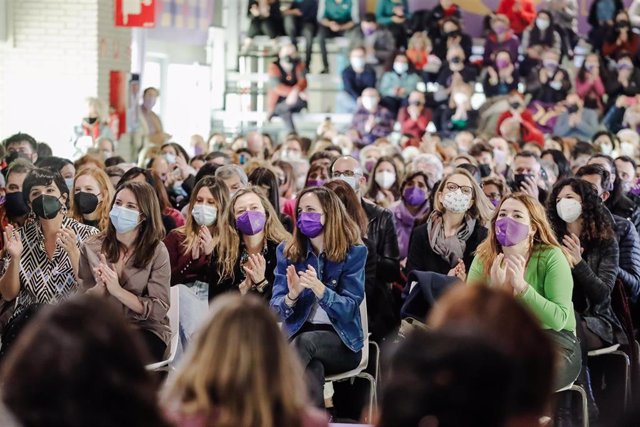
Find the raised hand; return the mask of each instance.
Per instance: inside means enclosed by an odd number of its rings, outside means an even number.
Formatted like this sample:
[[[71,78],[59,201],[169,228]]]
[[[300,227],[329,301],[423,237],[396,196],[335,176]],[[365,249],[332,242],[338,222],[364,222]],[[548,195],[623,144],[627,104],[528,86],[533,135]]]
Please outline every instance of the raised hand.
[[[504,254],[500,253],[502,254],[498,254],[491,267],[490,272],[490,278],[492,286],[503,286],[506,282],[506,265],[504,262]]]
[[[20,234],[13,226],[9,224],[5,229],[3,233],[4,245],[6,251],[11,257],[16,259],[20,258],[23,252],[24,248],[21,239]]]
[[[243,267],[243,268],[247,276],[253,284],[257,284],[263,282],[265,278],[266,265],[266,261],[262,254],[251,254]]]
[[[287,276],[288,294],[290,298],[294,300],[297,299],[302,292],[304,288],[300,282],[300,278],[293,265],[287,266]]]
[[[300,285],[305,288],[311,289],[318,298],[322,297],[324,293],[325,285],[318,279],[316,271],[310,264],[307,268],[307,270],[300,273]]]
[[[526,265],[526,259],[520,255],[511,255],[506,258],[506,280],[513,289],[514,295],[518,295],[526,291],[528,285],[524,277]]]

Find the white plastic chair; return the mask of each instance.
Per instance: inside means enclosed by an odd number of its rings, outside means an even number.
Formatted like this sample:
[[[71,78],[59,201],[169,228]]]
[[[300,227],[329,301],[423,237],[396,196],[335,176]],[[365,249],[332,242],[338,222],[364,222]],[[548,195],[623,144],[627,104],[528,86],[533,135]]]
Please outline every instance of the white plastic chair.
[[[170,305],[167,314],[169,318],[171,333],[171,339],[169,347],[169,354],[166,360],[147,365],[146,368],[149,371],[166,371],[173,370],[172,364],[176,356],[179,340],[179,289],[176,285],[170,288]]]
[[[370,374],[363,371],[367,368],[369,361],[369,342],[368,321],[366,299],[363,300],[360,306],[361,321],[363,330],[364,340],[362,351],[362,357],[359,365],[354,369],[346,372],[324,377],[326,382],[336,382],[348,380],[354,381],[357,378],[361,378],[369,382],[369,395],[368,416],[365,422],[371,422],[373,417],[374,407],[377,403],[376,379]]]
[[[575,392],[579,394],[581,398],[582,416],[582,427],[589,427],[589,422],[588,403],[586,391],[580,386],[572,383],[565,387],[560,389],[555,392],[556,394],[564,392]]]
[[[627,410],[630,402],[631,394],[631,364],[628,354],[620,350],[619,351],[620,344],[615,344],[615,345],[591,351],[588,352],[588,357],[615,356],[622,358],[624,365],[624,410]]]

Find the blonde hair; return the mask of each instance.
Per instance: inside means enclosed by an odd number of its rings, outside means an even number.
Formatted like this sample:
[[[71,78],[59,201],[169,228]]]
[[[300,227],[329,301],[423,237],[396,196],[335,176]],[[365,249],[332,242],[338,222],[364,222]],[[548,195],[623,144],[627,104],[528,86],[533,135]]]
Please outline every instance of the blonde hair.
[[[182,243],[183,249],[183,254],[189,257],[193,248],[199,241],[198,236],[200,226],[193,218],[192,211],[196,203],[197,195],[202,188],[207,188],[211,193],[217,204],[217,212],[218,216],[222,215],[228,203],[228,190],[223,181],[212,176],[207,176],[198,181],[192,192],[188,207],[188,213],[186,216],[185,225],[175,230],[186,237]],[[215,231],[212,235],[215,242],[214,247],[220,235]],[[219,222],[217,218],[215,222]]]
[[[108,117],[108,108],[105,102],[98,98],[92,97],[88,97],[86,100],[87,107],[94,109],[97,115],[98,122],[103,123],[107,121]]]
[[[79,169],[74,178],[74,187],[79,177],[86,175],[91,176],[98,184],[102,199],[97,206],[96,211],[98,218],[98,230],[105,231],[109,225],[109,214],[111,207],[111,203],[113,199],[115,192],[108,175],[102,170],[90,165],[88,165]],[[84,219],[83,215],[80,213],[76,204],[74,195],[70,196],[70,209],[72,218],[82,223]]]
[[[265,211],[266,221],[264,232],[266,241],[279,242],[291,239],[291,235],[286,231],[281,223],[278,215],[267,198],[263,195],[254,187],[249,187],[237,191],[232,198],[220,219],[219,230],[219,239],[217,247],[217,270],[220,278],[231,278],[235,279],[234,274],[235,265],[240,255],[240,235],[236,228],[235,205],[238,199],[247,194],[255,194],[259,199]]]
[[[490,273],[491,266],[496,257],[502,250],[497,241],[495,231],[495,226],[501,206],[509,199],[513,199],[523,203],[529,213],[531,226],[535,231],[533,237],[531,252],[536,248],[545,247],[556,247],[561,249],[569,261],[570,257],[565,249],[561,247],[555,236],[551,226],[547,219],[544,207],[533,197],[525,193],[518,192],[504,196],[501,202],[492,218],[488,227],[488,234],[486,239],[477,246],[476,255],[482,263],[484,274],[488,277]]]
[[[445,191],[444,190],[450,178],[455,175],[462,175],[469,179],[473,193],[473,205],[469,208],[468,212],[471,217],[475,219],[479,219],[483,225],[488,223],[491,219],[493,215],[493,206],[484,193],[479,185],[468,171],[457,167],[455,170],[444,177],[441,181],[434,198],[434,210],[444,214],[445,209],[437,196]]]
[[[324,227],[324,252],[328,260],[335,262],[340,262],[344,261],[351,246],[362,244],[360,228],[347,212],[342,202],[334,192],[324,187],[309,187],[300,193],[296,201],[296,212],[298,212],[300,201],[305,194],[312,193],[317,196],[324,211],[326,220]],[[303,235],[296,225],[294,229],[293,237],[285,247],[284,254],[287,258],[295,262],[300,262],[305,259],[309,238]]]
[[[216,427],[288,427],[301,426],[303,413],[309,407],[302,368],[287,341],[277,325],[277,319],[262,300],[250,295],[226,294],[213,301],[208,318],[188,350],[183,361],[175,375],[171,377],[161,397],[164,407],[172,412],[176,410],[184,414],[196,414],[204,417],[206,426],[215,423]]]
[[[432,47],[432,43],[425,31],[419,31],[414,33],[408,42],[408,50],[427,50]],[[422,44],[423,48],[418,48],[417,45]]]

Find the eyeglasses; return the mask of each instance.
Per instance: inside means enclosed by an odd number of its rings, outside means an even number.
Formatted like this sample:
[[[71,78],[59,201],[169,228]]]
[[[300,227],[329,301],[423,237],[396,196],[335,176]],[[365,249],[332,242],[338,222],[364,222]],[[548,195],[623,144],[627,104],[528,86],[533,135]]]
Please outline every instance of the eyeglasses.
[[[488,198],[491,200],[498,200],[502,197],[500,193],[494,192],[492,192],[488,194],[485,194],[487,198]]]
[[[335,171],[331,174],[333,178],[338,178],[342,176],[348,177],[361,176],[363,172],[357,171],[345,170],[347,171]]]
[[[452,182],[450,182],[446,184],[445,188],[450,192],[454,192],[460,189],[464,195],[473,195],[473,188],[469,186],[460,186]]]

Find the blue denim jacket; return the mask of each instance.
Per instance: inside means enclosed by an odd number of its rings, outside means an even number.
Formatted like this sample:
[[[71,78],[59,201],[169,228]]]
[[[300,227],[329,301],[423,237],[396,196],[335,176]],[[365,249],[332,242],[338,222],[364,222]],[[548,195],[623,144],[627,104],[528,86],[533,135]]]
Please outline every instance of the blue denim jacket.
[[[365,274],[364,270],[367,253],[366,247],[362,245],[355,245],[350,248],[344,262],[332,262],[326,259],[324,255],[316,256],[309,245],[306,260],[299,263],[293,263],[284,256],[284,242],[277,247],[277,264],[273,286],[273,292],[270,305],[276,311],[283,321],[283,325],[289,337],[295,334],[309,318],[314,304],[316,300],[320,306],[328,315],[333,327],[345,345],[354,352],[360,351],[363,347],[364,339],[359,308],[364,298],[364,284]],[[326,287],[322,299],[318,300],[314,293],[309,289],[304,289],[300,295],[295,306],[289,307],[285,302],[285,297],[288,292],[286,269],[292,263],[298,272],[305,271],[309,264],[317,271],[318,277]]]

